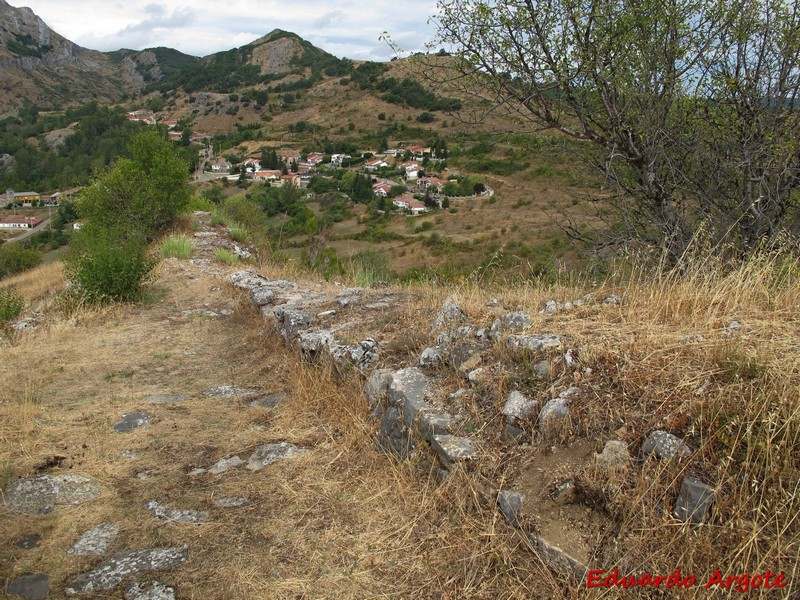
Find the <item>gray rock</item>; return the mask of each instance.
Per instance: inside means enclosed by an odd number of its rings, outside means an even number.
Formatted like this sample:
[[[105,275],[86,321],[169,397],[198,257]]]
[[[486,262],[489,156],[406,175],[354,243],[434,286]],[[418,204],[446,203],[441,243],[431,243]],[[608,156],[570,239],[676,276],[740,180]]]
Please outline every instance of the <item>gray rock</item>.
[[[167,586],[156,581],[149,584],[143,584],[136,582],[130,585],[125,589],[124,596],[124,600],[175,600],[175,592],[174,588]]]
[[[249,290],[269,283],[268,279],[250,270],[243,270],[231,274],[230,279],[231,282],[236,288]]]
[[[291,342],[301,330],[305,329],[310,324],[310,316],[303,311],[295,308],[289,308],[285,306],[280,306],[273,310],[277,329],[286,342]]]
[[[566,308],[565,304],[559,301],[553,300],[548,300],[545,305],[544,308],[539,311],[540,314],[553,314],[557,312]]]
[[[420,355],[419,364],[422,367],[439,367],[442,363],[442,358],[438,347],[426,347]]]
[[[144,398],[144,403],[159,404],[176,404],[182,402],[190,398],[189,394],[175,394],[173,395],[154,395]]]
[[[619,296],[615,294],[612,294],[608,296],[602,301],[606,304],[616,305],[620,305],[623,301],[622,297]]]
[[[119,534],[119,528],[116,524],[104,523],[90,530],[86,531],[72,547],[68,550],[68,554],[78,556],[101,556],[107,553],[109,549]]]
[[[331,317],[336,315],[336,311],[334,310],[328,310],[317,313],[317,318],[322,318]]]
[[[388,369],[379,369],[372,372],[368,378],[364,390],[370,411],[375,414],[377,408],[385,405],[388,401],[389,386],[391,382],[393,370]]]
[[[378,435],[378,443],[380,447],[387,451],[392,453],[402,459],[407,458],[413,451],[416,445],[413,434],[403,421],[401,414],[398,408],[392,406],[387,409],[383,415]]]
[[[535,413],[539,403],[535,400],[529,398],[518,391],[512,391],[508,396],[507,400],[502,410],[502,414],[508,417],[524,420],[532,417]]]
[[[204,396],[215,398],[230,398],[250,396],[258,394],[262,391],[256,388],[247,388],[231,385],[222,385],[205,389],[203,392]]]
[[[539,430],[544,433],[551,432],[557,429],[566,422],[569,416],[569,408],[570,398],[577,390],[577,388],[571,388],[561,393],[558,397],[550,400],[545,404],[539,414],[538,421]]]
[[[272,409],[286,401],[290,398],[290,394],[285,391],[281,391],[256,398],[250,401],[248,405],[255,408]]]
[[[510,348],[518,350],[525,350],[535,352],[550,349],[561,349],[561,341],[560,336],[550,334],[530,335],[516,335],[512,334],[507,338],[507,343]]]
[[[84,476],[76,474],[46,475],[12,481],[5,490],[5,505],[11,511],[29,514],[45,514],[62,507],[73,507],[98,498],[102,492],[101,488],[92,480]]]
[[[298,343],[301,351],[305,357],[314,360],[318,360],[326,352],[330,352],[330,348],[334,341],[333,334],[327,330],[321,330],[317,331],[301,331],[298,335]]]
[[[460,388],[452,393],[448,395],[448,399],[453,402],[463,402],[470,399],[474,396],[474,391],[470,389],[466,388]]]
[[[244,463],[244,460],[237,455],[221,459],[208,469],[208,473],[213,474],[221,474]]]
[[[249,504],[249,500],[244,497],[226,497],[215,500],[215,504],[221,507],[226,508],[234,508],[244,506]]]
[[[273,303],[275,299],[275,292],[270,286],[264,285],[262,286],[258,286],[250,289],[249,294],[251,302],[255,307],[259,308]]]
[[[33,573],[20,576],[11,580],[6,587],[5,593],[10,596],[18,596],[28,600],[43,600],[48,598],[50,581],[47,575],[40,573]]]
[[[346,295],[338,297],[335,301],[336,305],[340,307],[340,308],[344,308],[352,304],[357,303],[360,299],[360,297],[356,295]]]
[[[418,417],[421,413],[430,411],[432,407],[424,400],[422,396],[408,395],[399,407],[402,409],[403,419],[407,426],[411,427],[415,425]]]
[[[432,446],[446,467],[450,468],[455,463],[465,461],[476,457],[477,451],[471,439],[449,435],[434,435],[431,441]]]
[[[560,483],[555,489],[552,497],[556,505],[561,506],[573,503],[577,497],[577,489],[575,483],[571,481]]]
[[[690,521],[696,524],[702,522],[707,512],[714,500],[715,492],[713,488],[691,477],[685,477],[682,482],[680,492],[673,513],[674,517],[683,521]]]
[[[630,465],[631,457],[625,442],[614,440],[608,440],[600,454],[595,454],[595,461],[598,466],[607,471],[623,470]]]
[[[445,413],[423,413],[419,420],[418,428],[423,437],[430,442],[434,435],[450,434],[455,425],[456,419],[452,415]]]
[[[645,455],[655,454],[659,459],[671,460],[675,458],[679,461],[690,456],[692,452],[682,439],[670,433],[660,430],[654,430],[643,443],[641,451]]]
[[[73,579],[68,585],[65,591],[68,596],[93,592],[110,590],[118,586],[126,578],[147,572],[170,569],[180,565],[188,559],[187,546],[142,550],[130,550],[117,553],[101,563],[96,568]]]
[[[522,443],[527,437],[525,430],[514,425],[506,422],[504,429],[504,434],[507,439],[515,441],[518,443]]]
[[[475,337],[476,333],[472,326],[461,326],[461,327],[440,333],[437,337],[437,345],[441,348],[447,349],[460,342],[471,340]]]
[[[134,430],[149,424],[151,417],[147,413],[141,412],[131,412],[123,415],[120,421],[113,425],[113,429],[117,432],[122,433],[126,433]]]
[[[453,323],[462,323],[466,321],[467,317],[459,305],[460,299],[457,295],[451,295],[444,303],[437,314],[437,316],[432,325],[431,332]]]
[[[377,342],[371,338],[367,338],[355,344],[345,345],[334,344],[331,348],[331,353],[336,363],[340,368],[344,369],[351,365],[363,373],[367,372],[379,359]]]
[[[519,521],[524,501],[524,496],[517,492],[508,490],[504,490],[499,493],[497,501],[502,513],[508,522],[515,527],[519,527]]]
[[[489,378],[489,374],[487,370],[483,367],[479,367],[470,371],[466,373],[466,377],[469,382],[476,385],[486,382]]]
[[[461,372],[466,373],[478,367],[482,361],[482,354],[487,349],[487,345],[474,342],[464,342],[455,344],[448,348],[444,355],[446,362]]]
[[[38,547],[41,539],[41,534],[31,534],[22,538],[16,542],[16,546],[23,549],[32,549]]]
[[[504,332],[518,332],[524,330],[532,325],[531,317],[525,312],[509,312],[494,321],[491,326],[489,333],[489,337],[496,340],[500,338]]]
[[[252,471],[258,471],[271,464],[280,460],[290,459],[306,452],[306,450],[298,448],[293,444],[285,441],[281,442],[265,444],[258,447],[250,457],[245,468]]]
[[[542,360],[533,365],[533,370],[534,374],[538,377],[544,379],[548,379],[552,378],[553,374],[553,370],[549,360]]]
[[[429,379],[422,371],[415,367],[393,371],[388,390],[388,397],[390,405],[395,406],[402,406],[409,398],[413,401],[420,401],[424,399],[428,390]]]
[[[151,511],[156,518],[177,522],[192,523],[199,523],[207,520],[207,516],[204,512],[190,509],[172,509],[164,507],[156,501],[150,501],[144,507]]]
[[[535,534],[530,534],[529,540],[545,564],[556,572],[573,577],[578,581],[585,581],[588,568],[585,564],[551,542],[543,537]]]

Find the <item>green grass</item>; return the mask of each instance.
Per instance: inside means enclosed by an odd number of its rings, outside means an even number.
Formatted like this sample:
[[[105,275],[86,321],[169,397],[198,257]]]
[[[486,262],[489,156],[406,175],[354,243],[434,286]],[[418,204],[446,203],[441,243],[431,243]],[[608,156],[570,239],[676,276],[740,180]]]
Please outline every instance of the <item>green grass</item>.
[[[194,245],[193,240],[185,235],[171,235],[163,241],[159,247],[160,255],[165,258],[181,258],[186,259],[190,258]]]
[[[249,240],[248,232],[243,228],[239,226],[229,226],[229,234],[232,239],[240,244],[247,244]]]
[[[224,248],[217,248],[214,255],[217,260],[231,265],[236,265],[240,263],[240,259],[238,255],[231,251]]]

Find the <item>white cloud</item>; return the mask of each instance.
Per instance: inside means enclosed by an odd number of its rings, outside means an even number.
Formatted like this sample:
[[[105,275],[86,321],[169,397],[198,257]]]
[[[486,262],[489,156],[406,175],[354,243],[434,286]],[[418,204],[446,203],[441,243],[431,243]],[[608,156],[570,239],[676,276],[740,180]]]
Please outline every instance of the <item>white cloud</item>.
[[[160,3],[149,0],[110,3],[96,0],[24,0],[28,6],[57,32],[80,45],[104,51],[115,50],[124,47],[135,49],[158,46],[171,47],[186,53],[201,56],[244,45],[277,28],[293,32],[332,54],[353,59],[388,60],[394,53],[388,45],[377,40],[385,30],[406,51],[424,50],[424,44],[434,36],[434,29],[426,22],[436,9],[434,0],[409,0],[401,4],[387,0],[356,0],[341,4],[332,10],[330,3],[319,0],[306,0],[299,11],[297,3],[277,0],[231,0],[225,4],[210,0],[164,0]]]

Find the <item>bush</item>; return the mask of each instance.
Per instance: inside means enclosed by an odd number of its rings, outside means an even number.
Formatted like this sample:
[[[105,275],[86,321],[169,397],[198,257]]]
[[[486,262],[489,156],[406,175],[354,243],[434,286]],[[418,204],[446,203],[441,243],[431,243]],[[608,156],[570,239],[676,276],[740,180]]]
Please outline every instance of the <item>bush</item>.
[[[91,303],[113,301],[113,300],[130,301],[138,299],[141,295],[143,286],[150,281],[155,261],[146,254],[146,239],[143,233],[134,231],[86,226],[75,236],[74,251],[66,266],[66,275],[77,291],[87,301]]]
[[[0,288],[0,323],[4,323],[9,321],[18,317],[21,312],[24,305],[24,298],[13,288]]]
[[[217,260],[231,265],[236,265],[240,263],[240,259],[238,255],[231,251],[224,248],[217,248],[214,255]]]
[[[5,243],[0,248],[0,279],[30,269],[39,265],[41,261],[41,253],[35,250],[24,248],[21,243]]]
[[[186,259],[190,258],[194,245],[194,241],[185,235],[172,235],[161,243],[159,249],[162,257],[167,258],[173,257]]]

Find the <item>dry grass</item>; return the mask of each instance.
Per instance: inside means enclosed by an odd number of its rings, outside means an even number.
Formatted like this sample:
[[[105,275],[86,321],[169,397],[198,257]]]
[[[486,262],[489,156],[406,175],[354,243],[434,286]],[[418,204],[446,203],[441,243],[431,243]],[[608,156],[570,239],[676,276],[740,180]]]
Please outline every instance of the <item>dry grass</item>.
[[[2,280],[2,287],[14,287],[25,299],[29,304],[43,300],[50,299],[63,290],[66,285],[66,279],[63,272],[63,264],[58,262],[43,265],[36,268]]]

